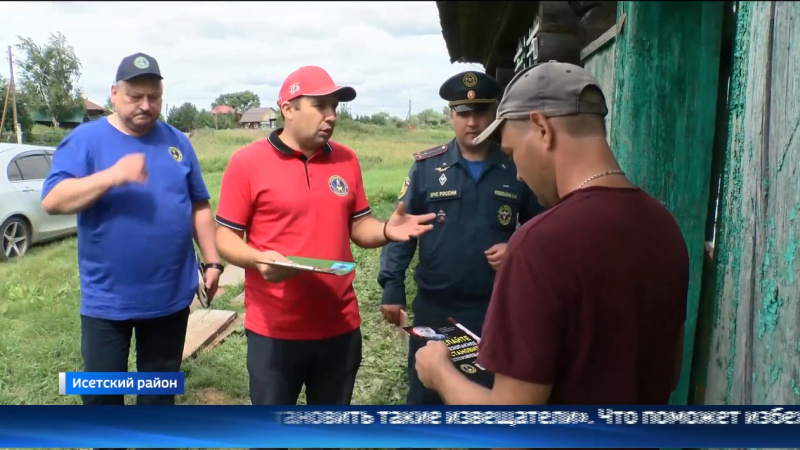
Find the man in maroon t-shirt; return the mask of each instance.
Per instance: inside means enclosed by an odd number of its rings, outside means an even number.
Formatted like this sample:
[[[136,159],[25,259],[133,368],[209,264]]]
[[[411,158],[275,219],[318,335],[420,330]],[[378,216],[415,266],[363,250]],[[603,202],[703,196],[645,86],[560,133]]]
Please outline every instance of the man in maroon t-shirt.
[[[583,67],[550,61],[522,71],[511,81],[498,108],[498,119],[475,141],[481,141],[500,130],[503,150],[511,155],[518,169],[518,177],[529,185],[542,205],[550,209],[522,226],[509,241],[504,263],[497,275],[479,349],[478,363],[497,377],[491,391],[465,379],[450,361],[448,349],[440,342],[431,342],[417,353],[416,366],[421,381],[429,388],[437,391],[448,404],[666,404],[677,383],[681,363],[689,268],[688,253],[680,230],[667,208],[627,180],[606,142],[604,118],[608,111],[599,83]]]

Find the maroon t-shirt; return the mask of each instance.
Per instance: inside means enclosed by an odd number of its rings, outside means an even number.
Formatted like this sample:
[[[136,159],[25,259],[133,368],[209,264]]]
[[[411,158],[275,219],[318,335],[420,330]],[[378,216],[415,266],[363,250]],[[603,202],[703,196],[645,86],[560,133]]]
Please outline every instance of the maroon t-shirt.
[[[548,404],[667,404],[673,385],[676,343],[685,318],[689,273],[688,252],[681,232],[669,211],[645,192],[636,188],[587,187],[570,193],[552,208],[522,226],[510,239],[504,260],[495,280],[493,295],[485,321],[478,362],[492,372],[528,382],[553,386]]]

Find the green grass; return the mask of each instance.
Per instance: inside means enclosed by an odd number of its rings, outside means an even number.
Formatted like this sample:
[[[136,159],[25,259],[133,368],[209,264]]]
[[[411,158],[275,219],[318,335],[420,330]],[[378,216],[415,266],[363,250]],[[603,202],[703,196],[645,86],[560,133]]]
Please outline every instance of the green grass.
[[[76,240],[71,238],[33,248],[25,257],[0,265],[0,405],[80,404],[77,396],[58,396],[58,372],[81,370],[78,272],[76,264]],[[357,380],[353,404],[404,404],[406,388],[405,353],[401,338],[392,327],[383,322],[378,310],[381,292],[377,278],[379,249],[367,250],[352,246],[358,267],[355,284],[363,319],[364,359]],[[360,157],[367,193],[376,216],[382,219],[388,217],[413,158],[411,154],[451,140],[451,132],[447,130],[408,130],[345,122],[336,131],[333,139],[354,149]],[[177,400],[184,404],[239,404],[248,402],[248,385],[245,361],[245,339],[240,329],[214,349],[202,352],[182,365],[186,375],[186,393]],[[192,138],[215,209],[222,173],[230,155],[240,147],[267,135],[267,131],[224,130],[196,132]],[[242,311],[242,305],[230,301],[242,291],[242,286],[230,287],[215,301],[214,308]],[[407,283],[409,297],[414,293],[409,268]],[[132,352],[130,362],[133,371],[134,356]]]

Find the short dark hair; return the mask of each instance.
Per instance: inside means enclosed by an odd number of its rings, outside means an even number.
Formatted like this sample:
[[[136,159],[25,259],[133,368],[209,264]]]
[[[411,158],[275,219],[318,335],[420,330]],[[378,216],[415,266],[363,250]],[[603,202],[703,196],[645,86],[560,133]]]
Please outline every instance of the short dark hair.
[[[300,108],[299,107],[302,96],[289,100],[288,102],[292,107],[292,108],[296,110]],[[282,111],[282,108],[279,108],[278,112],[281,114],[281,118],[285,120],[285,118]]]

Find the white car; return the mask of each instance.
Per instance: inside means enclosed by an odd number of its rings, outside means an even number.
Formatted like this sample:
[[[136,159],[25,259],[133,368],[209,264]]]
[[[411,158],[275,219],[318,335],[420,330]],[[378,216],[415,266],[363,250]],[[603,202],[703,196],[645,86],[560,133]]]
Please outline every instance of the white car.
[[[77,230],[77,215],[49,215],[41,205],[41,196],[44,181],[50,168],[54,147],[9,143],[0,143],[0,261],[4,261],[22,256],[29,250],[32,245],[75,234]]]

